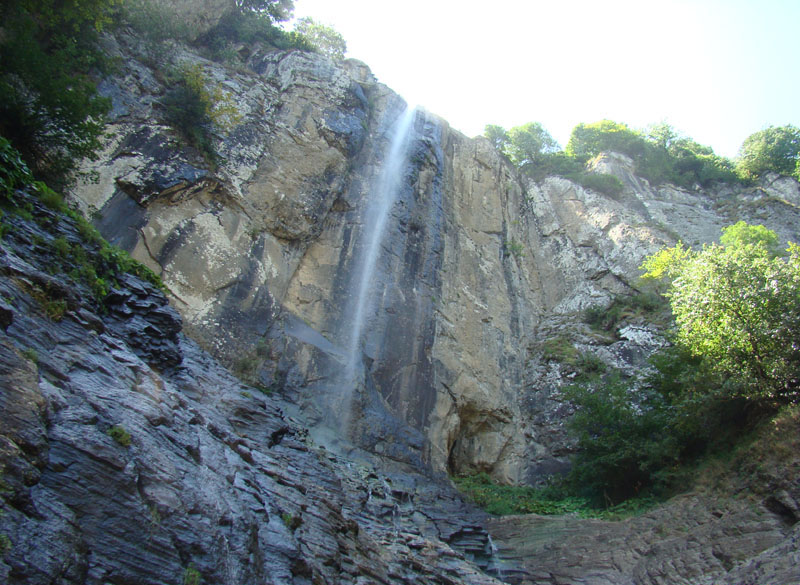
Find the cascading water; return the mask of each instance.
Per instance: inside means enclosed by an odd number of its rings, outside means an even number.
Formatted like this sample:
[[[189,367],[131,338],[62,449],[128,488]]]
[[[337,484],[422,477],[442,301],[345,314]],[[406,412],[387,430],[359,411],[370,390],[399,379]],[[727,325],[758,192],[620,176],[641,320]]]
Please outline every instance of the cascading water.
[[[377,178],[369,192],[368,202],[361,218],[361,230],[356,248],[358,256],[353,269],[347,304],[344,313],[349,331],[344,332],[346,343],[346,362],[339,385],[341,394],[336,409],[339,429],[346,434],[349,426],[349,419],[354,389],[360,384],[363,375],[362,338],[373,308],[376,294],[374,288],[376,268],[392,209],[403,184],[416,108],[407,107],[392,125],[388,150]]]
[[[361,338],[372,301],[370,290],[381,245],[384,238],[387,221],[402,183],[403,173],[407,163],[407,155],[415,109],[409,106],[393,125],[391,143],[374,188],[371,192],[369,201],[363,218],[361,256],[354,281],[352,318],[348,347],[347,380],[355,380],[361,364]]]

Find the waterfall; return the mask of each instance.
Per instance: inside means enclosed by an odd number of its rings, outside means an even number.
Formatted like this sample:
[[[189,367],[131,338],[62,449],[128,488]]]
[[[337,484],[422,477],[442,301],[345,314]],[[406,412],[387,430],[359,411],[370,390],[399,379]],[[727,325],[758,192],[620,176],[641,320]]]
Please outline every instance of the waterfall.
[[[346,340],[346,360],[341,382],[341,401],[337,406],[339,427],[346,434],[348,430],[353,391],[360,383],[363,375],[362,352],[362,337],[374,307],[376,296],[374,288],[376,269],[392,209],[403,185],[405,170],[408,164],[408,154],[416,108],[409,106],[393,123],[389,132],[389,144],[382,166],[369,192],[368,200],[361,217],[361,228],[356,247],[356,255],[344,314],[346,318],[344,336]]]

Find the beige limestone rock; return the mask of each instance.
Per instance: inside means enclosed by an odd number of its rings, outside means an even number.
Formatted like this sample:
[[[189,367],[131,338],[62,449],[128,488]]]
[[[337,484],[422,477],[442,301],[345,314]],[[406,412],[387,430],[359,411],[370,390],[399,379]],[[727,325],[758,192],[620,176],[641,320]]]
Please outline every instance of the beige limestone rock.
[[[563,333],[579,312],[634,289],[643,257],[679,240],[693,245],[716,240],[722,227],[741,219],[763,223],[796,241],[800,187],[791,179],[772,177],[757,187],[725,187],[698,192],[667,185],[652,186],[636,175],[631,159],[611,152],[593,160],[591,170],[618,176],[625,188],[613,198],[555,176],[536,182],[521,176],[484,138],[468,139],[428,112],[418,117],[408,190],[393,210],[392,229],[384,246],[382,307],[377,317],[386,329],[371,331],[365,347],[381,394],[381,408],[425,438],[422,456],[434,470],[460,473],[485,470],[505,482],[535,481],[564,462],[570,450],[562,424],[569,411],[557,392],[570,373],[541,358],[544,340]],[[246,67],[235,70],[177,48],[169,63],[199,63],[208,79],[230,94],[242,118],[236,127],[213,135],[221,163],[212,169],[159,119],[161,87],[152,66],[119,48],[126,60],[110,91],[119,112],[112,129],[117,133],[100,162],[87,169],[99,172],[99,183],[79,186],[73,196],[86,211],[98,210],[102,232],[162,275],[192,335],[230,363],[250,355],[266,334],[271,345],[262,360],[267,381],[279,377],[302,404],[312,404],[339,345],[359,232],[365,228],[361,214],[385,155],[389,125],[400,98],[377,82],[364,64],[353,60],[337,64],[320,55],[257,49]],[[304,324],[326,350],[286,334],[285,320]],[[579,347],[613,361],[619,354],[599,349],[584,340]],[[390,433],[378,424],[370,432]]]

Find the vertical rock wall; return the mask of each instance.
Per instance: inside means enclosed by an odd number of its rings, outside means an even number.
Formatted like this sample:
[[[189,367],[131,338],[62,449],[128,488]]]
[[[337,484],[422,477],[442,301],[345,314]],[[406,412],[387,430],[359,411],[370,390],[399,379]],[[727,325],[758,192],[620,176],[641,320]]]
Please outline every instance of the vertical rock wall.
[[[484,470],[505,481],[533,481],[564,464],[563,409],[557,395],[564,373],[542,359],[542,341],[562,331],[577,312],[632,290],[642,257],[679,238],[691,244],[715,240],[722,226],[743,218],[765,224],[797,240],[798,186],[793,180],[775,179],[756,188],[707,192],[651,186],[634,175],[632,161],[615,154],[595,160],[595,171],[616,174],[626,186],[621,196],[608,197],[555,176],[537,184],[521,177],[484,139],[468,139],[431,114],[420,112],[415,121],[403,186],[392,209],[372,285],[376,296],[364,338],[365,377],[349,391],[355,398],[348,420],[357,443],[382,455],[440,471],[463,472]],[[100,182],[76,188],[74,199],[94,216],[103,234],[162,275],[192,337],[254,382],[280,390],[309,420],[331,424],[331,412],[343,408],[341,378],[349,291],[364,225],[363,211],[386,155],[390,126],[404,106],[401,98],[375,80],[365,65],[352,61],[336,65],[320,55],[252,48],[246,68],[229,69],[177,46],[154,60],[136,39],[122,36],[114,44],[123,64],[117,77],[104,81],[103,90],[114,100],[113,139],[101,162],[92,166]],[[167,91],[161,69],[199,64],[209,84],[231,96],[241,121],[229,132],[214,135],[220,163],[214,168],[164,123],[163,98]]]

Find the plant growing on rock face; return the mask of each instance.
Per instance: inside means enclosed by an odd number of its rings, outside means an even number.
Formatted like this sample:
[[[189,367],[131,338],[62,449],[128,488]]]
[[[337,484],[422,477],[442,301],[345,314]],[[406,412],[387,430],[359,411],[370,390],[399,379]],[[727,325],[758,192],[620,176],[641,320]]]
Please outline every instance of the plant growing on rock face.
[[[309,17],[305,17],[298,20],[295,26],[295,32],[307,39],[311,46],[321,53],[337,61],[343,60],[347,49],[345,40],[343,36],[331,27],[315,21]]]
[[[113,439],[120,445],[126,448],[131,445],[131,435],[125,428],[120,425],[114,425],[107,430],[106,434]]]
[[[166,117],[176,130],[212,164],[216,159],[216,151],[213,145],[212,129],[217,128],[223,132],[227,132],[241,121],[241,115],[231,97],[221,86],[207,79],[200,64],[184,66],[179,73],[176,85],[165,96],[163,103],[166,109]]]
[[[98,46],[99,33],[110,24],[118,2],[114,0],[43,0],[35,2],[20,0],[7,0],[0,5],[3,32],[0,38],[0,133],[10,140],[37,174],[56,184],[63,184],[80,159],[95,156],[100,147],[103,130],[103,117],[110,107],[110,101],[98,95],[91,72],[107,68],[107,59]]]
[[[58,296],[59,293],[42,287],[38,285],[33,285],[30,290],[31,295],[40,305],[48,319],[57,322],[61,321],[66,313],[68,306],[66,301]]]
[[[24,358],[34,363],[34,364],[38,364],[39,358],[38,354],[35,349],[28,347],[30,348],[26,348],[21,352]]]
[[[787,258],[775,256],[777,236],[762,226],[749,226],[741,222],[723,230],[722,245],[705,246],[701,251],[692,251],[679,244],[649,257],[642,266],[649,278],[667,278],[671,280],[667,294],[677,323],[677,342],[693,354],[707,360],[714,370],[738,382],[747,398],[758,401],[781,402],[796,400],[800,386],[800,275],[800,247],[790,243]]]
[[[667,325],[668,317],[663,313],[668,310],[666,301],[662,296],[651,291],[646,291],[627,296],[621,295],[614,297],[609,305],[600,305],[587,308],[584,312],[583,320],[593,329],[600,332],[616,334],[621,325],[626,322],[646,319],[650,323],[655,322],[662,325]]]
[[[524,256],[524,247],[523,243],[513,239],[510,240],[505,242],[504,247],[506,252],[510,255],[519,260]]]
[[[573,180],[585,188],[593,190],[613,197],[622,193],[624,187],[621,181],[616,177],[609,174],[582,172],[568,175],[566,178]]]
[[[202,578],[200,573],[194,564],[190,563],[184,571],[182,582],[182,585],[198,585],[202,582]]]
[[[286,512],[281,514],[281,518],[286,527],[293,532],[299,528],[302,524],[302,518]]]

